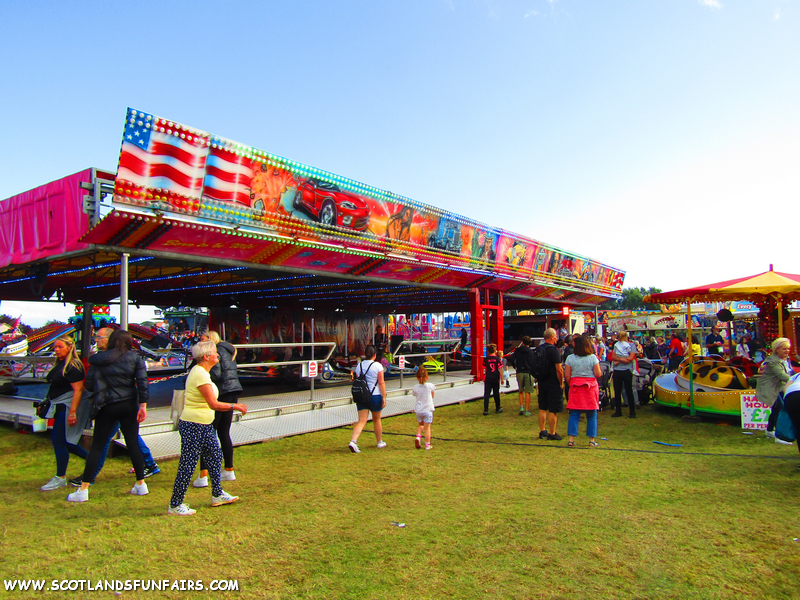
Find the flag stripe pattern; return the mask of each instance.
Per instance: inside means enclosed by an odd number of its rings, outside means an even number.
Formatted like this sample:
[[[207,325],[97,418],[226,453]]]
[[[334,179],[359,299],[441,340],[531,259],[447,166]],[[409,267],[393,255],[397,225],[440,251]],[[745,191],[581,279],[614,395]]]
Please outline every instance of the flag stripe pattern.
[[[252,179],[252,160],[244,156],[239,155],[229,150],[212,145],[207,160],[203,191],[203,196],[217,200],[239,202],[250,206],[250,187]]]
[[[176,123],[166,121],[131,109],[128,114],[122,145],[117,175],[117,179],[126,189],[126,195],[138,196],[143,199],[158,196],[165,198],[172,202],[181,198],[199,199],[202,191],[209,142],[207,134],[187,129]]]

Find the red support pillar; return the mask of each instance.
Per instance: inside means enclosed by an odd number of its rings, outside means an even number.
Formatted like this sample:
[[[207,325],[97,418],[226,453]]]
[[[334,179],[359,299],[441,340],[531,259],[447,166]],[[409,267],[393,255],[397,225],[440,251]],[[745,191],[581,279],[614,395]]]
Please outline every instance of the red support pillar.
[[[498,290],[498,301],[495,320],[494,321],[495,329],[496,333],[493,340],[501,354],[502,355],[504,351],[504,330],[503,307],[503,293]]]
[[[480,292],[479,288],[471,288],[469,293],[470,309],[470,327],[471,333],[470,337],[471,351],[471,373],[475,378],[476,381],[482,381],[484,376],[483,367],[483,348],[484,344],[483,335],[483,308],[481,303]]]

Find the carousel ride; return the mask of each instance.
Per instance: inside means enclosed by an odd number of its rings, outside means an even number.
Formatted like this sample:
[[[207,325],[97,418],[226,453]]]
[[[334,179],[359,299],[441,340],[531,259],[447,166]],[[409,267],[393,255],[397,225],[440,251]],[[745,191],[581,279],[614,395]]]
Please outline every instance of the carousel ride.
[[[755,395],[755,387],[750,385],[744,372],[719,356],[690,356],[681,363],[677,371],[659,375],[654,382],[655,402],[663,406],[690,409],[693,394],[694,409],[699,412],[735,416],[740,415],[742,394]]]
[[[654,401],[662,405],[688,409],[693,416],[696,412],[740,416],[742,395],[756,395],[757,363],[738,357],[729,362],[718,356],[694,356],[690,354],[680,365],[677,371],[658,376],[654,384]],[[675,291],[652,294],[644,298],[644,302],[686,303],[688,331],[687,338],[691,340],[691,306],[693,302],[749,300],[759,307],[759,319],[764,339],[768,344],[776,338],[783,337],[789,301],[800,299],[800,275],[775,272],[770,264],[770,270],[756,275]],[[728,356],[734,356],[732,336],[728,335]]]

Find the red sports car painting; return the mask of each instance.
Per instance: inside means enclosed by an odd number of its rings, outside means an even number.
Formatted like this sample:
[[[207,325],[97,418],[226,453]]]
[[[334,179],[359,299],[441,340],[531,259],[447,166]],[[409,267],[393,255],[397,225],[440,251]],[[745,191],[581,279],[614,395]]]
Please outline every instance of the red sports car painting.
[[[322,224],[349,228],[359,231],[364,231],[369,225],[370,211],[363,199],[354,194],[343,191],[336,184],[312,178],[299,180],[293,204],[296,209],[303,209],[308,212]]]

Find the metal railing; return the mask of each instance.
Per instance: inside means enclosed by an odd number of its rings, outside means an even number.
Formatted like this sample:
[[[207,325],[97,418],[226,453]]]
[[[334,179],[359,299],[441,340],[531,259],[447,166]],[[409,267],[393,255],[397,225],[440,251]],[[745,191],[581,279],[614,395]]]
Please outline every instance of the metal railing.
[[[0,378],[9,378],[15,381],[19,380],[26,381],[46,381],[46,374],[54,366],[57,361],[56,356],[2,356],[0,359]]]
[[[298,360],[267,362],[237,364],[237,368],[241,369],[245,368],[270,367],[274,367],[294,365],[306,365],[306,370],[311,362],[326,363],[332,355],[337,345],[335,342],[315,342],[311,343],[288,343],[266,344],[235,344],[234,347],[238,349],[286,348],[289,347],[294,348],[299,347],[303,348],[328,347],[328,354],[324,358],[302,359]],[[315,377],[310,378],[310,394],[311,398],[310,402],[314,403],[314,385]]]
[[[444,346],[451,343],[454,344],[453,350],[447,351],[430,352],[413,354],[401,354],[406,358],[410,358],[436,356],[443,355],[443,382],[447,382],[447,355],[455,355],[461,338],[449,338],[451,339],[433,340],[405,340],[400,343],[393,355],[395,357],[401,356],[400,351],[403,346],[425,345],[436,346]],[[404,385],[404,376],[402,368],[400,374],[400,379],[401,389]]]

